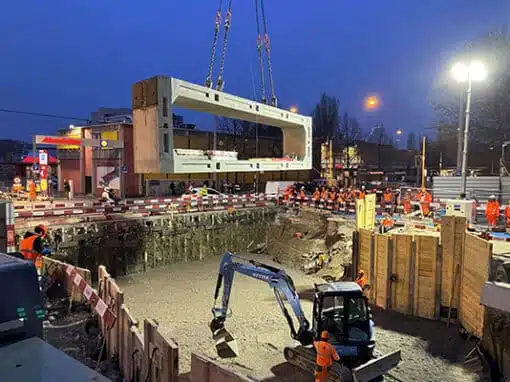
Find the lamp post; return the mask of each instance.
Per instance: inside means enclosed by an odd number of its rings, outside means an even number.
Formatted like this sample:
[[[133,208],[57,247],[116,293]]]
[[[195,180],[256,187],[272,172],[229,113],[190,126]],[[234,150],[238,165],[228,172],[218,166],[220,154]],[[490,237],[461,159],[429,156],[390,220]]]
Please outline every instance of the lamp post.
[[[461,195],[466,195],[467,169],[467,159],[468,143],[469,131],[470,115],[471,103],[472,81],[481,81],[485,79],[487,75],[487,72],[484,65],[480,62],[474,61],[468,66],[462,63],[458,63],[452,68],[452,72],[457,81],[462,82],[467,82],[465,117],[464,134],[462,158],[461,177]]]

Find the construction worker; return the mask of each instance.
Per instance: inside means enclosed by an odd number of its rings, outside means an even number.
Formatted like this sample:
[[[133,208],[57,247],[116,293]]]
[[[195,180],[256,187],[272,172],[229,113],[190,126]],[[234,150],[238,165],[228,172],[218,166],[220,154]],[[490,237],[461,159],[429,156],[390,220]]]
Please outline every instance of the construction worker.
[[[313,197],[312,195],[315,205],[316,209],[319,205],[321,196],[321,191],[320,193],[319,187],[316,187],[315,192],[314,190]]]
[[[208,196],[208,192],[207,185],[204,183],[200,190],[199,195],[201,197],[206,197]]]
[[[42,264],[42,255],[49,255],[51,252],[48,247],[44,247],[42,241],[46,237],[47,233],[47,228],[41,224],[35,227],[34,232],[27,232],[24,236],[20,243],[20,251],[23,256],[25,260],[33,261],[38,271],[40,271]]]
[[[411,189],[408,189],[407,192],[404,193],[403,198],[403,204],[404,212],[406,215],[411,213],[412,211],[411,196],[412,198]]]
[[[432,196],[423,186],[418,196],[420,203],[420,205],[422,209],[423,215],[425,217],[429,216],[430,212],[430,204],[432,201]]]
[[[499,203],[496,198],[495,195],[491,195],[488,201],[486,208],[486,212],[485,212],[489,227],[489,228],[493,229],[492,228],[496,227],[499,217],[500,211],[500,207]]]
[[[302,202],[304,200],[306,196],[305,192],[305,188],[303,185],[300,190],[300,192],[299,196]]]
[[[329,344],[328,340],[329,336],[328,331],[325,330],[321,332],[321,336],[319,340],[314,341],[314,347],[316,351],[316,363],[315,378],[315,382],[325,382],[328,378],[329,370],[333,364],[333,360],[339,361],[339,356],[336,350],[333,345]]]
[[[390,188],[386,188],[385,192],[383,194],[383,201],[384,207],[386,212],[390,213],[393,199],[393,193],[392,193]]]
[[[361,288],[363,290],[364,290],[368,282],[368,279],[364,271],[362,270],[360,270],[355,281]]]
[[[36,185],[34,180],[31,180],[29,184],[29,194],[28,192],[29,201],[33,201],[32,202],[36,201],[37,197]]]
[[[364,199],[366,194],[365,187],[366,186],[362,185],[361,188],[358,193],[357,198],[361,200]]]
[[[507,206],[504,211],[506,224],[506,228],[510,228],[510,201],[509,201]]]
[[[392,218],[390,214],[389,213],[385,213],[384,217],[381,224],[383,233],[387,232],[392,228],[393,228],[394,223]]]

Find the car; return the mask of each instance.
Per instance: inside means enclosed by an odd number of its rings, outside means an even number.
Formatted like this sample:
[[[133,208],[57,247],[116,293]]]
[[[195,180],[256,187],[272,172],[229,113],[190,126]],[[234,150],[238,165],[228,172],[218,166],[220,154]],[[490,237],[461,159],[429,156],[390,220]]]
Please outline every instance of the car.
[[[191,191],[187,191],[181,196],[181,200],[193,200],[199,198],[201,188],[197,187],[195,189],[194,187]],[[208,196],[213,196],[213,198],[219,198],[228,197],[228,196],[216,190],[211,188],[207,188],[208,194]]]

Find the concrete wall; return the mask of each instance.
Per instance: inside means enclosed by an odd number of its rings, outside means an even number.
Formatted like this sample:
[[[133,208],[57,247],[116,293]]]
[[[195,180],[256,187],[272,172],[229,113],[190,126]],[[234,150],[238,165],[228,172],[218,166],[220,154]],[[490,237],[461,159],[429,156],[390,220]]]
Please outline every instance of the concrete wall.
[[[106,265],[113,277],[141,271],[146,269],[174,263],[203,259],[212,256],[218,256],[228,250],[235,252],[248,252],[247,247],[251,242],[253,246],[265,242],[267,223],[274,220],[278,208],[273,207],[239,211],[232,214],[225,212],[204,213],[196,214],[139,218],[120,222],[88,223],[51,227],[48,237],[49,243],[54,249],[55,257],[68,263],[95,271],[100,264]],[[25,231],[19,230],[16,234],[21,238]],[[92,274],[94,280],[98,275]]]

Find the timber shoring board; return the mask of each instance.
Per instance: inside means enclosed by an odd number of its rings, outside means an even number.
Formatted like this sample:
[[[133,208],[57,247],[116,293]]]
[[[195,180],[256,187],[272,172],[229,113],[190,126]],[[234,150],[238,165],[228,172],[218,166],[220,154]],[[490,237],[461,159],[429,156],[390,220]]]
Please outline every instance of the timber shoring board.
[[[395,276],[395,280],[392,281],[391,292],[391,309],[406,314],[412,314],[412,303],[410,293],[411,283],[411,279],[410,275],[411,271],[411,256],[413,239],[411,235],[394,235],[393,253],[392,262],[392,276]]]
[[[375,237],[375,248],[374,265],[375,273],[374,277],[375,281],[375,305],[381,308],[387,309],[389,292],[390,292],[390,271],[389,267],[390,263],[389,259],[390,253],[389,254],[391,237],[386,235],[378,234]]]
[[[438,238],[431,236],[415,236],[416,252],[414,274],[413,315],[431,319],[437,318],[436,305],[436,290],[437,274],[436,270],[438,250]]]
[[[452,288],[452,284],[455,280],[455,270],[458,264],[461,269],[464,249],[466,223],[466,219],[461,217],[445,216],[441,228],[442,259],[441,276],[441,305],[446,306],[450,306],[450,299],[452,302],[452,308],[458,309],[459,301],[460,288],[456,287],[452,289],[455,291],[452,301],[450,296]]]
[[[481,303],[481,296],[484,283],[488,280],[492,250],[492,244],[487,241],[472,234],[467,234],[465,241],[465,247],[463,264],[461,274],[460,299],[460,322],[468,332],[481,339],[483,335],[485,308]]]
[[[372,285],[374,280],[373,279],[373,275],[371,274],[371,270],[372,262],[371,264],[372,255],[372,251],[373,247],[372,242],[374,240],[373,236],[372,231],[364,229],[359,229],[359,269],[364,271],[367,277],[369,285]]]
[[[76,288],[73,281],[67,276],[66,271],[68,264],[58,260],[43,256],[42,267],[42,274],[52,279],[63,282],[65,286],[64,286],[70,297],[73,302],[84,302],[86,299],[78,288]],[[77,267],[73,268],[81,275],[88,285],[91,285],[91,273],[88,269]]]

